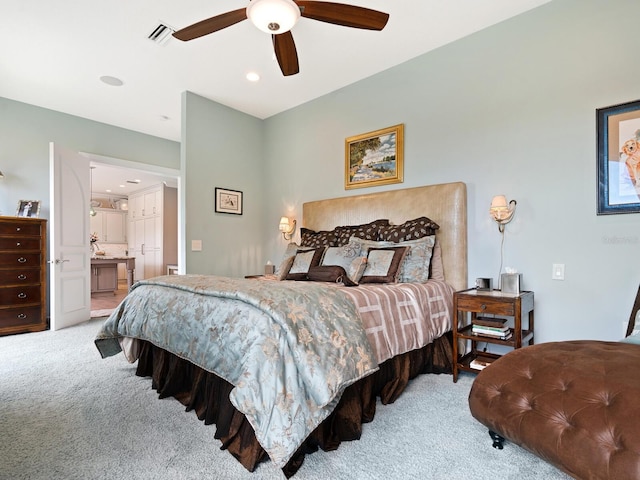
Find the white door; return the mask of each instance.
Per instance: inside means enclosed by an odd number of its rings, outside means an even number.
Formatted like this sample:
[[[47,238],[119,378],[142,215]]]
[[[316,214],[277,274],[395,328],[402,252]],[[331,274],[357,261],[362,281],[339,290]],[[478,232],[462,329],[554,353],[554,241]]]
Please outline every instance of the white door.
[[[89,160],[75,152],[60,147],[50,143],[50,305],[51,329],[56,330],[90,320],[90,258],[89,241],[90,229],[89,225],[90,179]]]

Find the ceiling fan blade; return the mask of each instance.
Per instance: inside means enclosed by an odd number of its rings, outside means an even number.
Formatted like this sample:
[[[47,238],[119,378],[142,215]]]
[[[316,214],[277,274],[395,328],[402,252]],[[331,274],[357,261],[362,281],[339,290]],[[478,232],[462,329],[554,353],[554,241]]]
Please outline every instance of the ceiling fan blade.
[[[236,10],[232,11],[206,19],[184,28],[173,33],[173,36],[179,40],[186,41],[192,40],[209,34],[218,31],[247,19],[246,8]]]
[[[385,26],[389,18],[389,14],[362,7],[330,2],[299,0],[294,0],[301,10],[301,16],[312,19],[328,23],[350,27],[372,30],[382,30]]]
[[[299,73],[298,57],[293,37],[290,30],[282,34],[272,35],[274,46],[275,54],[281,70],[284,76],[290,76]]]

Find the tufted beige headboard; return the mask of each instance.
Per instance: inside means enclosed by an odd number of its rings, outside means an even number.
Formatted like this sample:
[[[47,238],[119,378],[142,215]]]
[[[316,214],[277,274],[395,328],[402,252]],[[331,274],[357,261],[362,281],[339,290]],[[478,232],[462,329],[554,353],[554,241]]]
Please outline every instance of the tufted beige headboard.
[[[426,216],[441,226],[436,235],[441,246],[445,278],[456,290],[468,289],[467,268],[467,216],[466,185],[461,182],[450,183],[396,190],[303,203],[303,226],[313,230],[331,230],[337,226],[362,224],[378,219],[388,219],[395,225],[422,216]]]

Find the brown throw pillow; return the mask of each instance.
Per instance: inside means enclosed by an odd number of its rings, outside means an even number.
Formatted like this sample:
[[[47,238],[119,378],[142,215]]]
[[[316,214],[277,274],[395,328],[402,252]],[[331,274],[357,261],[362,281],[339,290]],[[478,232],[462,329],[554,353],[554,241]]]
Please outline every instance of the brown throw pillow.
[[[415,219],[407,221],[400,225],[395,225],[381,226],[380,231],[380,236],[379,240],[387,241],[391,241],[396,243],[405,241],[414,240],[428,236],[435,235],[436,231],[440,226],[427,217],[420,217]]]
[[[357,286],[358,284],[352,281],[347,275],[345,269],[341,266],[330,265],[326,266],[314,266],[310,268],[306,278],[310,281],[323,282],[341,283],[346,286]]]
[[[301,235],[301,246],[311,247],[315,248],[325,246],[323,247],[336,246],[336,236],[334,231],[316,231],[302,227],[300,228]]]

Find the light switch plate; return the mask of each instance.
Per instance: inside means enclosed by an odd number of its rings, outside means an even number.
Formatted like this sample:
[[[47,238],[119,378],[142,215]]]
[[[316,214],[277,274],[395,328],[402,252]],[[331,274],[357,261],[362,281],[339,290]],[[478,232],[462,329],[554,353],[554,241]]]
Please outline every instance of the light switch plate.
[[[191,250],[194,251],[202,251],[202,240],[192,240],[191,245]]]
[[[563,264],[553,264],[552,267],[552,279],[557,280],[564,280],[565,278],[565,265]]]

